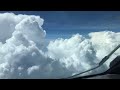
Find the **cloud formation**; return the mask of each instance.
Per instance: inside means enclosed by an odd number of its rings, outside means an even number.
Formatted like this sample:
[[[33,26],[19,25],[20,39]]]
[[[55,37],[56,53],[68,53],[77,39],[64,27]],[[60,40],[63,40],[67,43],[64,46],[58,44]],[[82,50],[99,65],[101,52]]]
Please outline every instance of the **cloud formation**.
[[[92,32],[88,34],[88,37],[85,37],[79,34],[74,34],[71,38],[67,39],[60,38],[50,42],[47,47],[47,51],[44,51],[43,48],[45,41],[46,32],[42,27],[44,21],[40,16],[30,15],[16,15],[12,13],[1,13],[0,16],[0,78],[60,78],[69,76],[75,73],[77,73],[88,69],[92,67],[98,63],[104,56],[110,53],[120,42],[120,34],[119,32],[117,33],[110,31],[96,32]],[[112,58],[120,54],[120,50],[118,50],[113,56]],[[101,69],[103,69],[106,67],[108,68],[110,60],[104,65],[105,67]]]
[[[1,24],[0,31],[5,31],[5,39],[1,38],[3,36],[1,33],[0,37],[1,40],[0,45],[0,78],[57,78],[55,77],[62,75],[60,74],[64,74],[65,70],[63,66],[57,61],[55,61],[52,59],[46,56],[45,52],[43,52],[41,48],[44,44],[44,39],[46,34],[45,30],[42,29],[42,25],[44,20],[39,17],[40,16],[28,15],[16,15],[12,13],[3,13],[5,14],[0,14],[2,18],[2,16],[9,16],[10,15],[12,19],[11,20],[11,21],[6,17],[3,21],[10,22],[9,24],[4,23],[6,24],[4,25],[11,25],[13,21],[14,23],[19,17],[19,19],[15,24],[12,30],[11,28],[11,32],[12,31],[9,36],[7,33],[7,30],[9,33],[9,29],[8,28],[4,28]],[[67,72],[67,70],[69,75],[69,70],[66,69],[66,73]],[[15,20],[12,18],[16,18]],[[2,21],[0,22],[2,23]],[[61,69],[61,73],[60,71]],[[3,30],[4,29],[6,30]]]

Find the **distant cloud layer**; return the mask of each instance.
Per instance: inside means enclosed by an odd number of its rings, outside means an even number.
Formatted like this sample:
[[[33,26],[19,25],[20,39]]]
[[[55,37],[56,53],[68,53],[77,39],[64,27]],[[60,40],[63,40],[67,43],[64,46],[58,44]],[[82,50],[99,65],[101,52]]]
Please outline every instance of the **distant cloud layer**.
[[[85,37],[79,34],[74,35],[70,38],[68,39],[64,39],[60,38],[50,42],[47,47],[47,51],[43,51],[43,49],[45,41],[46,32],[42,27],[44,21],[40,16],[30,15],[16,15],[12,13],[1,13],[0,16],[0,78],[60,78],[69,76],[75,73],[77,73],[90,68],[98,63],[103,57],[111,52],[120,42],[120,33],[116,33],[111,31],[95,32],[93,32],[89,33],[88,37]],[[119,49],[105,65],[108,69],[109,63],[116,56],[120,54],[120,50]]]

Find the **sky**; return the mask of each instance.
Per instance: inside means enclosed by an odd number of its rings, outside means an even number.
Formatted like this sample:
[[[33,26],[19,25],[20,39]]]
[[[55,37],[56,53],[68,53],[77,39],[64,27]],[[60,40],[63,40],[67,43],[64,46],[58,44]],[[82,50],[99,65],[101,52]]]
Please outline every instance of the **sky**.
[[[16,78],[20,79],[33,78],[54,78],[52,79],[67,77],[82,72],[91,68],[95,66],[107,55],[118,45],[120,44],[120,24],[119,26],[120,20],[120,12],[109,12],[105,11],[100,12],[96,11],[1,11],[0,14],[0,78],[4,78],[11,79]],[[100,73],[108,69],[110,63],[116,56],[120,55],[120,49],[113,54],[109,60],[102,65],[99,69],[87,73],[89,74]]]
[[[14,12],[16,14],[21,14],[36,15],[40,15],[41,18],[44,18],[44,22],[43,29],[45,29],[47,33],[49,33],[50,34],[45,37],[50,38],[52,39],[60,37],[64,38],[68,38],[69,37],[73,34],[79,33],[84,34],[91,32],[100,31],[108,30],[118,32],[120,27],[119,22],[120,24],[120,12],[118,11],[8,11],[10,12]],[[5,11],[0,11],[3,12]]]

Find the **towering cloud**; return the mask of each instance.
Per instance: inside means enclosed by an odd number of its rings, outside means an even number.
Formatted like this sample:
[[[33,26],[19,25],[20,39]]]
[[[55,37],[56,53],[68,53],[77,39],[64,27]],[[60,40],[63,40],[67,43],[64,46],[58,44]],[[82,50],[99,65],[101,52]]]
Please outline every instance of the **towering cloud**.
[[[43,48],[45,40],[46,32],[42,27],[44,21],[40,16],[30,15],[16,15],[12,13],[1,13],[0,16],[0,78],[60,78],[69,76],[75,73],[77,73],[83,71],[92,67],[97,64],[100,60],[117,46],[120,42],[120,33],[116,33],[111,31],[95,32],[93,32],[89,33],[88,38],[85,37],[79,34],[73,35],[71,38],[67,39],[60,38],[50,42],[47,47],[47,51],[43,51]],[[108,68],[110,60],[100,69],[102,70]],[[116,56],[120,54],[120,50],[118,50],[113,56],[111,60]]]
[[[45,52],[41,51],[43,50],[41,49],[44,44],[44,39],[46,34],[45,30],[42,29],[43,21],[45,21],[38,16],[30,15],[16,15],[12,13],[3,13],[5,14],[0,14],[1,15],[0,19],[1,18],[6,16],[7,17],[2,20],[1,20],[1,24],[2,24],[3,20],[6,26],[0,25],[2,26],[0,28],[0,32],[5,32],[5,35],[1,34],[0,35],[1,42],[0,43],[0,78],[56,78],[61,75],[64,74],[65,70],[69,75],[69,70],[65,69],[65,67],[57,61],[55,61],[52,59],[46,56]],[[7,28],[6,25],[7,26],[11,27],[8,25],[13,25],[11,29]],[[11,19],[10,20],[7,16],[10,16]],[[5,36],[3,39],[2,36]],[[9,32],[9,36],[8,34],[7,32]],[[10,23],[7,23],[8,22]]]

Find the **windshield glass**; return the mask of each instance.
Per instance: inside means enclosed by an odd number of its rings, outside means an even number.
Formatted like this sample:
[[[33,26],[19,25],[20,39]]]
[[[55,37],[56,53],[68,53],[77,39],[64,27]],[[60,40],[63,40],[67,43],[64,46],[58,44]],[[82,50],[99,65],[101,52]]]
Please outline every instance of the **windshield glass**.
[[[88,70],[97,66],[101,60],[120,44],[120,11],[11,11],[5,12],[7,11],[1,11],[0,14],[0,78],[6,78],[11,79],[15,78],[22,79],[34,78],[43,79],[53,79],[66,78],[84,71]],[[93,74],[101,73],[109,69],[109,64],[116,56],[120,55],[120,49],[118,49],[104,64],[97,69],[88,72],[81,75],[80,76],[92,75]]]

